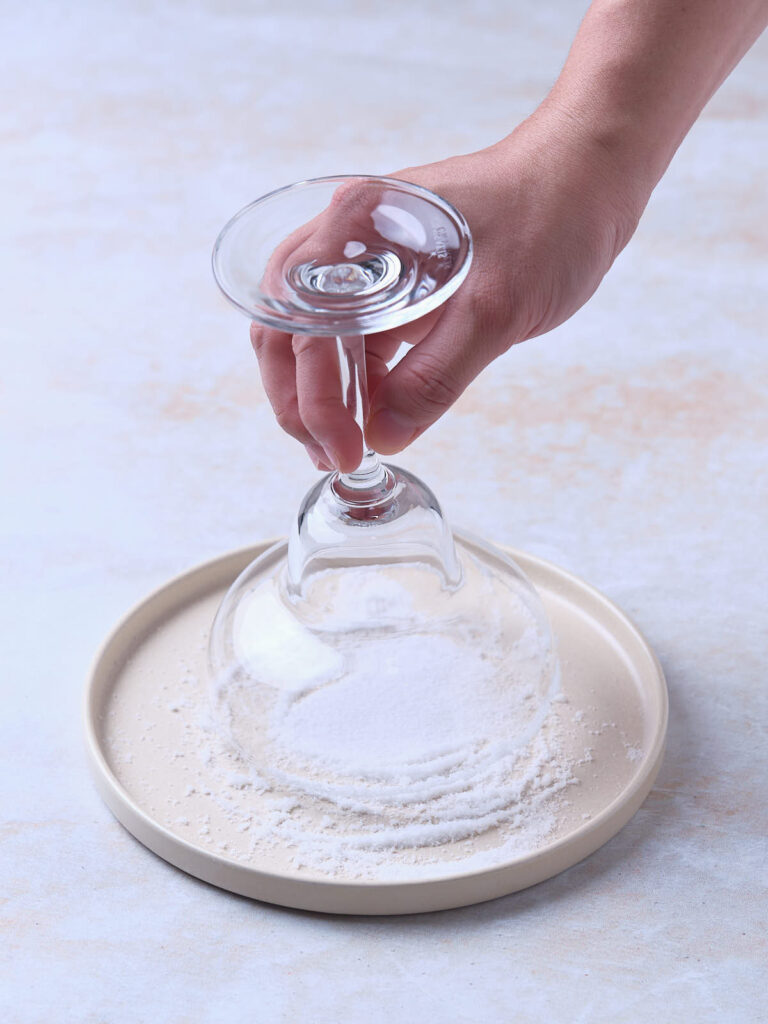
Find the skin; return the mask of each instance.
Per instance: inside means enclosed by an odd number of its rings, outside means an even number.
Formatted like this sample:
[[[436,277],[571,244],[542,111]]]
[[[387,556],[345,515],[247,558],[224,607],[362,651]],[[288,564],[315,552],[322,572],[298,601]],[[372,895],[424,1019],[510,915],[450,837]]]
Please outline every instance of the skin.
[[[476,251],[467,281],[440,310],[397,330],[365,338],[370,404],[365,437],[372,448],[386,456],[399,452],[432,425],[491,361],[517,343],[541,335],[565,321],[588,300],[632,234],[654,188],[704,105],[768,23],[768,0],[595,0],[584,19],[556,84],[538,109],[503,140],[478,152],[404,170],[392,176],[427,187],[451,201],[467,217]],[[363,438],[341,397],[335,339],[295,337],[253,323],[250,333],[268,396],[281,427],[302,443],[318,469],[355,470],[361,459]],[[386,367],[403,341],[413,346],[393,369]],[[310,232],[288,246],[305,244]]]

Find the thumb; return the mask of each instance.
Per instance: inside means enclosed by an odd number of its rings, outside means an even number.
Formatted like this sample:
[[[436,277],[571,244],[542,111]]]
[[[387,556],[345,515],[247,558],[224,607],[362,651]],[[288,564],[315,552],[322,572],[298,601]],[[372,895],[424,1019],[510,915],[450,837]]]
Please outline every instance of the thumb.
[[[435,328],[400,361],[381,382],[374,392],[365,434],[367,442],[378,452],[389,456],[402,450],[437,420],[456,400],[469,384],[491,360],[496,353],[474,335],[471,318],[456,307],[446,311]]]

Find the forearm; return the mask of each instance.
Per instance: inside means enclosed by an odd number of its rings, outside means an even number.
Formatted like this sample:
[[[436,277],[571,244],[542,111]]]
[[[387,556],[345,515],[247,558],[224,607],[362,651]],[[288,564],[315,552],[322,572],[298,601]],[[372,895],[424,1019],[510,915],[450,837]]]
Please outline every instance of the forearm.
[[[545,103],[615,160],[621,171],[631,177],[635,201],[643,205],[703,107],[768,22],[768,0],[594,0],[577,34],[562,72]]]

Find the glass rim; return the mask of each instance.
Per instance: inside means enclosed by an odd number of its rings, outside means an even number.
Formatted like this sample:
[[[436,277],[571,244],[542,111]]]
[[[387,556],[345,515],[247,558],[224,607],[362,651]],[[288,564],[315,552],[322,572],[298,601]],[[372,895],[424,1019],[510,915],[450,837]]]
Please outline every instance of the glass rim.
[[[363,334],[394,329],[422,317],[447,301],[464,281],[469,271],[473,255],[472,235],[465,217],[451,202],[432,190],[407,180],[388,176],[357,174],[337,174],[304,179],[276,188],[245,205],[228,220],[217,235],[211,255],[211,262],[214,279],[224,297],[252,321],[291,334],[334,336],[341,334]],[[312,186],[340,184],[354,182],[385,186],[422,199],[442,212],[456,226],[463,255],[450,275],[438,288],[413,302],[406,294],[399,305],[396,301],[382,309],[371,308],[354,312],[354,308],[317,311],[296,309],[292,314],[284,314],[262,303],[247,304],[228,288],[222,265],[222,249],[232,230],[257,209],[278,197]]]

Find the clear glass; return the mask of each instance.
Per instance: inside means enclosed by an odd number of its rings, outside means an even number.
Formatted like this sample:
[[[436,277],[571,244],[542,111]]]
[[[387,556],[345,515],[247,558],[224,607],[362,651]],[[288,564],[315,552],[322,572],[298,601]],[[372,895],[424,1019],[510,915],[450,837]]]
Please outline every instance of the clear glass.
[[[349,801],[355,778],[378,779],[383,794],[391,784],[402,798],[402,781],[419,745],[433,771],[455,771],[450,752],[467,729],[476,762],[488,766],[491,750],[509,750],[528,741],[557,685],[558,667],[547,617],[535,589],[509,557],[482,542],[456,542],[432,490],[408,471],[382,463],[364,441],[368,402],[363,335],[397,327],[438,307],[454,293],[468,273],[472,251],[469,229],[461,214],[441,198],[418,186],[389,178],[332,177],[291,185],[252,203],[225,225],[212,254],[215,279],[229,300],[252,319],[293,334],[337,337],[340,391],[363,434],[363,459],[354,473],[328,473],[310,489],[293,521],[288,545],[275,547],[253,562],[230,587],[210,632],[209,659],[219,710],[235,745],[265,777],[279,765],[293,787],[309,792],[322,774],[326,804]],[[437,674],[446,681],[445,694],[455,694],[453,676],[470,683],[474,712],[455,708],[425,720],[417,707],[420,685]],[[401,721],[404,707],[411,708],[395,732],[376,730],[376,720]],[[291,755],[283,745],[287,728],[297,745]],[[319,735],[336,751],[330,761]],[[361,747],[360,730],[369,730]]]
[[[388,178],[334,176],[306,181],[279,189],[242,208],[224,227],[214,246],[213,273],[224,295],[249,318],[290,333],[345,337],[391,329],[429,313],[443,303],[463,282],[471,261],[471,237],[464,218],[453,206],[424,188]]]

